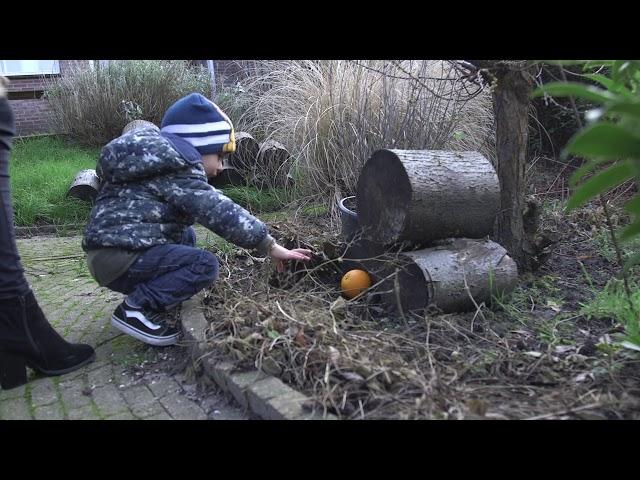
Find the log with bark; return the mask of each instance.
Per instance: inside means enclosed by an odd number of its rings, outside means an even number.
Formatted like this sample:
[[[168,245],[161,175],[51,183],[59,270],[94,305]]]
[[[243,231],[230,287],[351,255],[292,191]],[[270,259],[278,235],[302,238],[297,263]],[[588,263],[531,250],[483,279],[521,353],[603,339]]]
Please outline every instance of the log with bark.
[[[209,180],[210,184],[216,187],[220,187],[228,185],[245,185],[252,175],[255,169],[258,158],[259,148],[259,143],[248,132],[237,132],[235,135],[236,151],[224,159],[224,169],[219,175]]]
[[[66,195],[69,197],[74,197],[86,201],[94,202],[100,188],[100,179],[94,169],[86,169],[79,171],[73,182],[69,188]]]
[[[122,135],[132,130],[134,130],[151,127],[157,129],[159,128],[153,123],[148,121],[142,120],[135,120],[130,122],[124,127],[122,131]]]
[[[478,152],[464,152],[421,150],[396,150],[384,149],[375,152],[364,165],[357,184],[357,204],[358,218],[368,238],[387,245],[403,242],[426,245],[435,240],[450,237],[483,238],[491,233],[499,206],[500,192],[498,178],[492,164]]]
[[[375,263],[369,260],[364,263],[380,284],[377,291],[385,302],[403,312],[418,310],[433,304],[444,312],[475,310],[482,303],[489,304],[494,296],[508,293],[515,288],[518,274],[517,266],[503,247],[493,241],[461,238],[440,240],[436,246],[409,252],[400,253],[393,259]]]
[[[214,187],[219,188],[225,186],[241,186],[245,184],[245,178],[238,170],[233,167],[225,166],[221,172],[214,177],[208,179],[208,183]]]
[[[289,173],[291,165],[291,158],[289,153],[285,146],[279,142],[269,139],[261,144],[258,163],[259,167],[256,172],[256,175],[253,181],[255,185],[261,187],[267,185],[278,187],[285,187],[291,180]]]
[[[250,134],[246,132],[237,132],[235,135],[236,149],[234,153],[229,155],[227,163],[229,167],[233,167],[240,174],[246,178],[255,168],[259,153],[260,145],[258,141]]]

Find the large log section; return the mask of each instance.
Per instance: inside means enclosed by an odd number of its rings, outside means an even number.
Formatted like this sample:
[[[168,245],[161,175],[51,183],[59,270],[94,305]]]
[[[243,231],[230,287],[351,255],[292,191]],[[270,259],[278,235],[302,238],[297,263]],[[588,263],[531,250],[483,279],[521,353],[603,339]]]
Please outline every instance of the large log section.
[[[251,171],[255,170],[260,148],[260,144],[248,132],[238,132],[235,134],[236,150],[234,153],[229,155],[228,164],[239,172],[242,176],[247,177]]]
[[[229,155],[224,161],[224,170],[217,176],[209,180],[210,184],[216,187],[220,187],[228,185],[245,185],[255,170],[260,146],[253,136],[246,132],[237,132],[235,135],[236,148],[235,152]]]
[[[364,166],[357,185],[357,209],[359,221],[369,239],[388,245],[404,241],[426,244],[437,239],[453,237],[482,238],[492,233],[495,217],[499,206],[500,192],[498,178],[491,163],[478,152],[462,152],[419,150],[394,150],[384,149],[374,153]]]
[[[398,254],[395,260],[379,264],[377,275],[378,279],[387,278],[378,289],[387,304],[399,306],[403,312],[420,309],[432,303],[445,312],[470,310],[483,302],[487,304],[491,302],[492,296],[511,292],[516,285],[518,272],[516,263],[510,258],[503,247],[493,241],[458,238],[442,240],[435,247]],[[375,270],[374,262],[365,262]]]
[[[289,170],[291,165],[291,158],[289,153],[284,145],[274,140],[269,139],[260,144],[259,163],[259,168],[256,172],[256,176],[253,180],[254,185],[261,187],[267,186],[282,187],[287,186]]]

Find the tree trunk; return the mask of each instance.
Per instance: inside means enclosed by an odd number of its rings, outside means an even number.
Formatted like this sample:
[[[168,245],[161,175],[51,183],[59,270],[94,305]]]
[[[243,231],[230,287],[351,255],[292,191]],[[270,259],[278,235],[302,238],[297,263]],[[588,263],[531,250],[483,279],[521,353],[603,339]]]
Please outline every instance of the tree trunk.
[[[432,304],[446,312],[473,310],[482,303],[489,304],[493,295],[510,292],[516,285],[518,273],[516,264],[508,255],[503,247],[493,241],[456,238],[442,240],[435,247],[398,254],[393,260],[383,263],[366,262],[377,282],[387,277],[378,289],[386,303],[404,312],[420,309]]]
[[[358,219],[366,237],[386,245],[405,242],[427,245],[434,240],[451,237],[480,238],[491,234],[499,204],[499,182],[493,167],[489,161],[477,152],[462,152],[415,150],[379,150],[372,155],[363,168],[359,178],[356,195]]]
[[[531,254],[527,252],[528,248],[523,223],[525,187],[524,178],[528,140],[529,105],[531,92],[533,87],[533,79],[524,62],[508,61],[474,61],[476,66],[488,70],[493,77],[494,88],[493,93],[493,101],[496,129],[497,170],[500,181],[500,209],[498,213],[495,232],[495,239],[506,248],[522,270],[530,270],[533,264]]]

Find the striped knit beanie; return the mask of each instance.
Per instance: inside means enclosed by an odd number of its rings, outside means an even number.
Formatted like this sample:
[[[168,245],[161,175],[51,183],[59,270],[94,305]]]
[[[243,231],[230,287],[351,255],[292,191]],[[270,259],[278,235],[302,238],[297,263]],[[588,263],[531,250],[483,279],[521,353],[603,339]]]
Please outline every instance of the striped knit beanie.
[[[216,153],[222,154],[234,152],[236,147],[234,131],[232,123],[226,114],[214,103],[199,93],[193,93],[175,102],[166,112],[161,123],[161,131],[179,136],[196,148],[201,155]]]

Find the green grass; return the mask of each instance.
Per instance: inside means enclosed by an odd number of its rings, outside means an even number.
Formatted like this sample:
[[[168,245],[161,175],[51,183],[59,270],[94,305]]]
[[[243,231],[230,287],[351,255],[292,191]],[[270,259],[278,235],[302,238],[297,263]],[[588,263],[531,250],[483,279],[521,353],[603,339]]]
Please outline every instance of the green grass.
[[[506,295],[501,292],[493,296],[493,303],[498,307],[505,311],[513,320],[520,321],[537,308],[542,307],[553,307],[557,308],[562,305],[561,290],[556,286],[557,277],[553,275],[536,276],[532,274],[523,274],[520,279],[520,283],[511,293]]]
[[[85,223],[91,210],[91,204],[74,198],[67,198],[66,194],[80,169],[95,169],[100,149],[93,149],[70,144],[60,137],[41,137],[29,139],[19,139],[15,141],[10,163],[11,186],[14,206],[15,222],[17,226],[28,226],[49,224],[54,225]],[[291,198],[283,189],[269,189],[261,190],[254,187],[227,187],[222,190],[228,197],[254,214],[274,212],[284,207]]]
[[[630,285],[631,295],[630,302],[626,294],[622,281],[617,279],[611,279],[603,290],[597,292],[595,298],[587,304],[582,306],[580,313],[588,318],[611,318],[625,326],[625,337],[624,339],[640,347],[640,285],[636,282],[632,281]]]
[[[327,216],[329,213],[329,209],[326,205],[322,205],[314,204],[315,205],[308,206],[302,209],[303,216],[312,217],[318,217]]]
[[[520,283],[511,293],[507,294],[500,292],[493,296],[492,309],[497,310],[502,310],[511,321],[535,332],[539,340],[545,343],[551,348],[559,344],[571,343],[570,334],[572,328],[571,319],[576,317],[570,312],[562,311],[564,303],[561,290],[557,285],[558,276],[552,275],[537,276],[530,273],[521,276]]]
[[[252,213],[260,213],[277,211],[286,205],[288,197],[283,189],[266,189],[262,190],[257,188],[248,186],[244,187],[232,186],[234,187],[226,187],[222,188],[223,193],[236,203],[237,203]]]
[[[602,256],[612,263],[617,263],[617,258],[614,246],[611,237],[610,231],[607,229],[601,229],[593,236],[593,241],[596,247]],[[626,242],[620,241],[620,231],[617,231],[616,234],[624,263],[634,256],[640,254],[640,235]]]
[[[196,245],[201,248],[208,249],[225,253],[231,253],[236,247],[219,236],[197,223],[194,227],[196,231]]]
[[[90,203],[73,198],[66,198],[66,194],[80,169],[95,169],[100,149],[91,149],[70,144],[60,137],[40,137],[28,139],[16,139],[11,154],[10,167],[11,185],[15,219],[15,224],[19,226],[28,226],[48,224],[59,225],[86,222],[91,208]]]
[[[112,357],[113,362],[123,367],[130,367],[141,364],[142,362],[152,360],[154,356],[154,351],[147,348],[138,341],[127,335],[116,336],[111,342],[111,345],[113,350]]]

